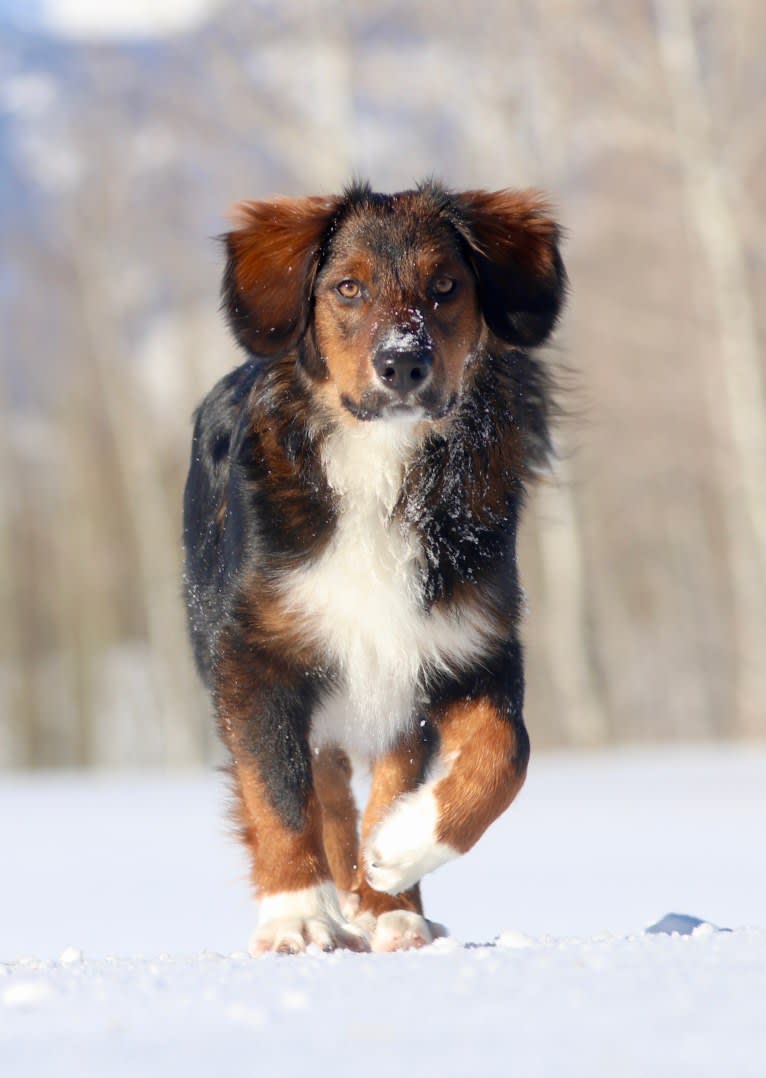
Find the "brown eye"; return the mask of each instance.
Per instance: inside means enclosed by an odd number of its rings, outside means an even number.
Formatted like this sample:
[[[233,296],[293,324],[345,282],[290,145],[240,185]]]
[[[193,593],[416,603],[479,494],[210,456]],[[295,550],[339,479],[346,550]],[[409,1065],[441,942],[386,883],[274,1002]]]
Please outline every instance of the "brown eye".
[[[450,277],[446,276],[438,276],[432,283],[432,291],[436,296],[444,297],[452,293],[455,289],[456,285],[456,281]]]
[[[350,299],[358,298],[361,294],[361,288],[358,282],[350,279],[347,279],[340,282],[337,286],[337,291],[343,298]]]

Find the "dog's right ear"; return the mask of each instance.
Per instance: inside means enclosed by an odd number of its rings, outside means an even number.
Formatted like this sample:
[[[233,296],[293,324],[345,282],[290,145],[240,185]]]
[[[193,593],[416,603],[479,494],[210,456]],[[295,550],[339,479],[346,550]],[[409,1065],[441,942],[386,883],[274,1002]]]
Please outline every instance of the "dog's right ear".
[[[335,197],[308,197],[299,199],[280,198],[270,201],[247,201],[236,204],[231,216],[236,228],[224,237],[228,258],[222,285],[222,305],[237,341],[252,353],[264,356],[284,354],[294,347],[303,335],[308,323],[312,289],[321,254],[323,240],[328,234],[343,201]]]

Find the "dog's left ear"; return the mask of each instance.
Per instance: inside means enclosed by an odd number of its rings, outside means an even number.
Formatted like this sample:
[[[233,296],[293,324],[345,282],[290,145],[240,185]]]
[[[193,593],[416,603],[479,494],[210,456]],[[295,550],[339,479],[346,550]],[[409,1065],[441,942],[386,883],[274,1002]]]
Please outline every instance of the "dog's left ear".
[[[554,328],[566,295],[566,274],[558,246],[560,231],[543,196],[535,191],[502,190],[497,192],[469,191],[454,195],[459,212],[458,229],[467,242],[478,281],[480,300],[486,322],[495,335],[513,345],[528,347],[542,344]]]
[[[305,331],[309,317],[312,287],[321,255],[322,243],[329,232],[343,200],[333,197],[308,197],[298,199],[280,198],[269,201],[248,201],[237,204],[232,212],[232,220],[238,227],[224,237],[228,258],[222,286],[222,304],[236,340],[252,353],[262,356],[274,356],[286,353],[296,345]]]

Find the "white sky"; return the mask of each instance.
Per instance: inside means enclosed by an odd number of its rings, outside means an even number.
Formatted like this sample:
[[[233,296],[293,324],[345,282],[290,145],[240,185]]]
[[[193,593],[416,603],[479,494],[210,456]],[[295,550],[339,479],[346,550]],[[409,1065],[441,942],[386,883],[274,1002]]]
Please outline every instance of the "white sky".
[[[16,3],[11,0],[0,0],[0,17],[22,25],[36,24],[69,38],[111,38],[125,36],[162,36],[189,29],[202,22],[220,5],[221,0],[42,0],[41,6]]]

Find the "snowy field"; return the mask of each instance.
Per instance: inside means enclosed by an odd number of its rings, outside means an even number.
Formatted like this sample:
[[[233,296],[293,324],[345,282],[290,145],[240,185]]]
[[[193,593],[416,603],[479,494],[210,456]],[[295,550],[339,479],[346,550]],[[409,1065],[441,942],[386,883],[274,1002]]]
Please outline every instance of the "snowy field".
[[[449,925],[453,936],[422,952],[370,956],[346,954],[249,959],[244,951],[253,920],[238,849],[225,835],[222,784],[216,776],[180,778],[107,776],[5,777],[0,791],[0,1072],[3,1076],[242,1075],[435,1075],[602,1076],[766,1076],[766,748],[699,747],[535,757],[521,798],[468,857],[437,872],[425,885],[427,913]],[[671,911],[694,915],[733,932],[702,925],[689,935],[647,934],[642,930]]]

